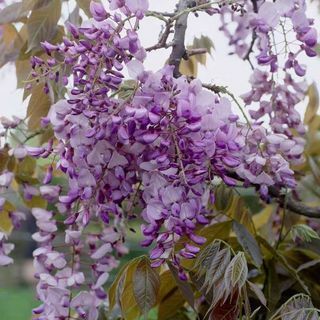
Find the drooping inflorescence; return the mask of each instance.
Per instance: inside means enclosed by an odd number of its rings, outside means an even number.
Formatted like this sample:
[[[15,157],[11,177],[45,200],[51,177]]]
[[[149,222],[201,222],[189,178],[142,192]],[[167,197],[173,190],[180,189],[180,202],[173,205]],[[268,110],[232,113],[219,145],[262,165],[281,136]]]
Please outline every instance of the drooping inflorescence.
[[[37,294],[43,305],[33,311],[41,319],[69,319],[71,309],[84,319],[97,320],[99,305],[107,298],[103,286],[108,279],[110,271],[118,266],[117,257],[127,253],[125,242],[128,221],[135,218],[134,208],[139,206],[142,220],[141,229],[144,239],[141,246],[155,245],[150,253],[153,267],[160,266],[168,258],[178,270],[181,279],[187,278],[179,260],[194,258],[206,239],[196,234],[196,226],[211,223],[212,215],[209,204],[214,204],[212,180],[219,177],[229,186],[234,186],[240,181],[259,190],[262,198],[267,199],[269,186],[280,188],[295,188],[294,172],[289,166],[302,160],[303,138],[294,135],[293,130],[303,133],[300,117],[295,108],[305,94],[305,84],[296,81],[296,76],[304,76],[305,70],[299,59],[302,54],[315,56],[316,32],[311,26],[312,22],[305,17],[305,5],[303,1],[239,1],[230,5],[220,3],[218,8],[210,13],[222,15],[222,29],[240,58],[249,59],[256,43],[258,51],[251,80],[252,90],[242,97],[246,105],[258,104],[258,109],[249,111],[252,121],[243,123],[231,109],[231,101],[204,88],[199,80],[191,80],[183,76],[175,79],[171,65],[154,72],[145,70],[143,63],[147,53],[139,41],[138,26],[148,8],[148,1],[111,0],[109,10],[99,3],[92,2],[90,7],[93,18],[79,27],[68,24],[69,35],[57,46],[46,42],[42,44],[48,56],[46,60],[36,57],[32,58],[33,78],[44,82],[45,92],[51,93],[51,81],[68,89],[67,93],[51,106],[48,116],[42,119],[42,127],[51,126],[54,132],[54,140],[38,148],[22,146],[12,151],[19,159],[28,155],[37,158],[55,157],[57,163],[49,168],[39,191],[56,209],[50,211],[38,208],[31,209],[39,230],[32,236],[39,246],[33,254],[38,281]],[[274,36],[277,29],[283,28],[283,37],[287,35],[286,24],[290,24],[300,46],[294,51],[286,41],[279,47]],[[50,185],[53,170],[59,170],[68,178],[68,185],[66,189]],[[8,256],[11,246],[3,243],[4,237],[0,232],[0,264],[12,263]],[[3,172],[0,178],[1,188],[10,185],[12,177],[10,172]],[[237,25],[235,33],[229,30],[228,14]],[[183,236],[187,244],[177,251],[175,245]],[[271,126],[266,126],[260,119],[268,113]],[[59,229],[64,232],[64,240],[57,236]],[[127,72],[132,82],[123,81]],[[80,289],[84,289],[78,295],[72,294]],[[91,267],[89,271],[84,266],[84,262]],[[57,215],[63,216],[61,220],[55,219]]]

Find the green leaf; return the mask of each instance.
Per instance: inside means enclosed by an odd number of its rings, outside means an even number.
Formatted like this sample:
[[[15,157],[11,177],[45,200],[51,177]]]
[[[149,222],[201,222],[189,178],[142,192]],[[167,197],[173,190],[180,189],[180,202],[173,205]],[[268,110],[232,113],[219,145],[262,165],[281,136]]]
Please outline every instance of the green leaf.
[[[223,243],[219,240],[215,240],[214,242],[210,244],[201,251],[197,259],[193,270],[197,272],[194,276],[191,272],[191,278],[193,282],[199,291],[203,294],[207,301],[211,305],[210,309],[213,309],[216,305],[223,297],[227,290],[225,286],[224,279],[224,274],[228,265],[229,265],[231,257],[231,252],[230,248],[227,244]],[[223,248],[223,245],[227,247]]]
[[[33,196],[32,199],[28,200],[24,200],[24,201],[29,208],[33,208],[36,207],[46,209],[47,207],[47,201],[43,198],[39,196]]]
[[[274,211],[274,206],[272,205],[267,205],[258,213],[253,215],[252,219],[256,230],[258,230],[270,222],[270,218],[272,214]]]
[[[258,243],[249,231],[241,224],[236,221],[233,221],[233,229],[237,236],[237,239],[240,244],[245,251],[249,253],[257,267],[261,267],[263,261]]]
[[[92,17],[92,15],[90,11],[90,4],[91,0],[76,0],[77,4],[79,7],[79,8],[83,10],[84,12],[88,17]],[[98,2],[97,0],[94,1]]]
[[[280,320],[278,319],[285,320],[319,320],[320,313],[318,309],[314,308],[310,297],[304,294],[298,294],[291,297],[286,303],[282,305],[279,309],[269,320]]]
[[[215,189],[215,199],[214,208],[219,212],[226,212],[231,205],[234,197],[234,193],[232,189],[227,187],[223,184],[219,184]]]
[[[305,242],[311,242],[313,238],[314,239],[320,239],[320,238],[317,232],[307,225],[303,224],[299,224],[295,225],[291,228],[290,233],[293,240],[293,241],[297,241],[295,240],[299,239]]]
[[[79,8],[77,5],[72,12],[70,14],[68,18],[68,21],[73,24],[77,26],[81,25],[82,21],[82,19],[79,12]]]
[[[177,286],[174,278],[170,270],[167,270],[160,275],[160,287],[158,297],[158,319],[166,320],[176,315],[178,310],[184,305],[185,299],[182,294],[180,290]]]
[[[196,271],[196,276],[199,277],[205,275],[210,268],[220,249],[220,242],[218,241],[214,241],[203,249],[204,250],[201,250],[196,259],[195,263],[192,270]]]
[[[30,177],[34,174],[36,166],[36,160],[33,158],[29,156],[26,156],[19,164],[17,167],[16,171],[16,175],[28,176]]]
[[[248,284],[250,289],[255,295],[261,303],[262,305],[266,307],[267,305],[267,301],[265,297],[265,296],[262,291],[258,285],[249,281],[247,281]]]
[[[238,252],[236,256],[234,256],[225,271],[224,278],[226,288],[237,288],[240,290],[244,285],[247,279],[248,273],[248,269],[246,260],[245,256],[243,252]]]
[[[222,282],[225,271],[230,262],[231,256],[231,252],[230,247],[225,244],[226,248],[223,248],[220,240],[216,240],[203,249],[198,256],[193,270],[196,271],[196,276],[199,283],[202,282],[201,286],[200,291],[207,295],[211,289],[215,286],[220,286],[221,281]]]
[[[309,101],[305,112],[304,119],[304,124],[309,125],[312,121],[316,115],[319,107],[319,94],[317,89],[317,85],[314,83],[309,86],[307,94],[309,98]]]
[[[31,70],[31,65],[29,60],[18,60],[15,62],[16,72],[17,84],[17,88],[24,88],[25,84],[24,81],[29,77]]]
[[[135,271],[139,263],[144,257],[138,257],[129,263],[125,273],[123,273],[120,279],[117,290],[116,298],[121,310],[123,317],[127,320],[136,320],[139,316],[141,314],[140,309],[136,301],[134,293],[134,286],[133,282],[134,276]]]
[[[10,202],[6,201],[1,212],[0,213],[0,231],[7,234],[8,235],[10,234],[13,228],[12,220],[11,220],[10,216],[10,212],[14,211],[15,209],[15,208]]]
[[[29,12],[32,8],[34,4],[35,0],[25,0],[23,1],[14,3],[3,8],[0,12],[0,24],[5,24],[22,21],[26,19]]]
[[[267,261],[266,262],[266,280],[267,282],[265,288],[265,293],[267,300],[267,305],[269,310],[271,311],[275,310],[276,307],[281,297],[281,295],[280,280],[276,270],[276,259],[272,259]]]
[[[10,158],[8,153],[10,149],[8,145],[6,143],[0,150],[0,172],[2,172],[6,169]]]
[[[28,37],[28,47],[27,51],[29,52],[32,50],[41,48],[40,43],[44,41],[49,41],[56,35],[57,31],[57,24],[60,18],[61,12],[61,0],[51,0],[48,4],[33,11],[29,18],[27,23]]]
[[[170,270],[177,285],[181,291],[182,294],[191,307],[194,308],[194,294],[192,289],[190,285],[187,281],[184,281],[180,280],[178,273],[178,272],[174,266],[169,262],[167,262],[169,269]]]
[[[124,265],[117,274],[116,278],[115,279],[111,285],[108,291],[109,305],[109,310],[112,311],[115,305],[118,301],[117,293],[118,293],[120,285],[119,284],[121,280],[124,282],[124,280],[127,270],[130,265],[130,263],[125,265]]]
[[[39,128],[40,127],[40,123],[41,117],[47,116],[48,113],[51,105],[51,102],[48,95],[44,93],[44,86],[43,84],[39,84],[33,88],[31,92],[31,97],[27,108],[28,126],[30,130],[35,130]]]
[[[317,184],[320,185],[320,167],[317,162],[313,157],[309,156],[308,159],[308,163],[312,174]]]
[[[229,265],[231,257],[231,252],[229,248],[228,247],[219,251],[214,258],[211,263],[206,274],[205,279],[203,286],[203,287],[207,287],[206,293],[210,292],[209,291],[213,286],[221,281],[228,265]]]
[[[116,303],[120,308],[124,319],[131,320],[135,320],[140,316],[141,312],[145,312],[152,302],[155,304],[156,300],[153,294],[154,291],[158,292],[159,286],[159,279],[155,276],[156,271],[149,266],[149,261],[145,256],[141,256],[134,259],[124,266],[118,274],[115,280],[111,286],[108,293],[109,295],[109,310],[111,311],[114,307]],[[142,297],[146,297],[146,301],[142,301]],[[147,297],[148,293],[151,295]]]
[[[214,49],[214,45],[212,41],[208,36],[203,36],[203,35],[199,38],[195,37],[193,43],[193,48],[205,48],[210,55],[211,55],[212,49]]]
[[[137,82],[134,80],[125,80],[117,92],[120,99],[126,100],[132,96],[137,87]]]
[[[156,270],[151,267],[148,259],[145,256],[138,264],[134,273],[133,278],[133,282],[134,296],[137,303],[146,320],[147,315],[151,308],[155,305],[160,285],[160,280],[159,275]]]
[[[201,228],[199,232],[199,235],[206,238],[207,242],[205,243],[210,243],[214,241],[215,239],[219,239],[223,240],[227,239],[230,235],[232,225],[232,221],[224,221],[226,222],[217,223],[207,227]]]
[[[286,269],[293,279],[295,279],[307,294],[309,294],[309,289],[300,277],[296,270],[291,266],[283,255],[275,249],[263,238],[259,236],[257,236],[258,241],[271,253],[273,257],[279,261],[284,267]]]
[[[198,63],[196,58],[194,57],[196,56],[191,56],[186,60],[182,59],[180,62],[179,70],[181,74],[186,75],[184,76],[196,77],[198,72]]]
[[[9,24],[2,26],[1,30],[0,47],[0,67],[1,67],[8,62],[12,61],[16,59],[18,55],[18,49],[15,48],[15,44],[18,37],[18,33],[16,29],[13,25]]]

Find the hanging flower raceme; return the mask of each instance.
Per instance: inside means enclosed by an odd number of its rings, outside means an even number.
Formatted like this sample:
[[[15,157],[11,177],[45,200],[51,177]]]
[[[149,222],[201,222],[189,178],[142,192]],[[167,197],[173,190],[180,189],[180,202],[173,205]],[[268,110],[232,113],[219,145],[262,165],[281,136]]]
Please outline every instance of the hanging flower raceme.
[[[19,146],[10,152],[18,159],[26,157],[47,158],[52,154],[57,161],[49,164],[39,190],[25,183],[23,191],[26,198],[40,195],[52,204],[52,212],[37,207],[32,210],[38,230],[32,237],[40,247],[34,251],[34,263],[38,280],[37,293],[42,305],[34,310],[39,319],[69,319],[74,313],[81,318],[97,320],[99,306],[107,298],[104,286],[112,270],[118,266],[117,258],[128,252],[125,242],[128,221],[136,216],[132,213],[137,206],[141,209],[143,246],[153,245],[150,255],[154,267],[160,266],[167,258],[178,268],[180,279],[186,279],[180,259],[193,259],[207,239],[196,234],[197,226],[208,224],[212,215],[208,205],[214,202],[212,181],[217,177],[229,186],[235,186],[240,181],[246,186],[254,186],[259,190],[262,198],[267,199],[269,186],[295,188],[294,174],[288,162],[299,163],[303,149],[303,139],[292,136],[291,129],[303,130],[299,116],[294,108],[304,95],[304,85],[295,81],[292,70],[299,76],[303,74],[303,68],[297,61],[298,54],[305,51],[310,57],[315,44],[310,21],[304,19],[302,1],[291,5],[284,1],[279,4],[241,1],[236,5],[221,7],[222,19],[229,13],[238,26],[236,32],[231,34],[224,19],[222,28],[241,57],[245,57],[250,48],[247,43],[252,30],[258,42],[259,55],[256,63],[269,70],[256,69],[251,77],[252,90],[243,97],[246,104],[259,103],[259,109],[249,112],[255,123],[243,123],[232,111],[231,101],[203,88],[200,81],[173,77],[173,67],[166,66],[157,72],[147,72],[142,63],[146,54],[138,39],[137,26],[149,6],[146,0],[133,1],[109,0],[111,11],[93,1],[89,7],[94,18],[80,27],[69,24],[70,37],[64,38],[62,44],[52,45],[46,41],[42,45],[49,57],[45,60],[35,57],[31,60],[34,80],[44,81],[46,93],[52,93],[52,82],[70,91],[61,95],[60,100],[52,105],[47,116],[42,119],[42,126],[52,126],[55,138],[42,147]],[[298,52],[286,55],[283,83],[275,82],[273,75],[279,68],[278,56],[273,54],[274,46],[271,34],[285,16],[291,19],[297,39],[302,43]],[[68,180],[66,189],[51,185],[54,169],[62,172]],[[4,235],[0,234],[0,265],[12,262],[7,255],[11,248],[3,243]],[[125,97],[121,96],[126,71],[134,81]],[[10,171],[0,174],[0,186],[7,186],[12,179]],[[265,113],[270,115],[270,128],[263,127],[260,120]],[[180,239],[187,239],[187,244],[180,250],[176,245]],[[57,237],[58,229],[64,232],[64,239]],[[127,22],[135,18],[133,25]]]
[[[250,111],[252,118],[260,121],[264,115],[268,114],[270,119],[270,125],[275,133],[283,135],[286,146],[281,148],[282,154],[286,159],[293,163],[301,162],[304,143],[302,139],[294,137],[292,129],[297,130],[300,134],[304,134],[304,128],[299,114],[295,108],[303,99],[307,90],[306,83],[297,79],[305,75],[306,69],[302,62],[303,54],[309,57],[316,57],[317,32],[313,26],[313,20],[306,17],[306,8],[305,1],[284,1],[280,0],[275,2],[267,1],[241,1],[234,7],[223,6],[221,10],[222,25],[221,29],[230,40],[230,45],[234,46],[236,54],[245,60],[249,60],[251,64],[255,66],[250,82],[252,86],[251,90],[242,97],[247,105],[258,106]],[[232,22],[236,24],[235,32],[231,32]],[[256,54],[255,62],[251,62],[251,54]]]

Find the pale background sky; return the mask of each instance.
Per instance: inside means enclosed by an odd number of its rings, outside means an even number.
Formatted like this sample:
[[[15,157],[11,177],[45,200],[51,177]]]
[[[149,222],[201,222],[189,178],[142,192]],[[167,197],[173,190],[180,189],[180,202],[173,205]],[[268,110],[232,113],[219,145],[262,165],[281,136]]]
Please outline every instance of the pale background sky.
[[[192,44],[194,37],[204,35],[210,36],[215,46],[212,57],[207,58],[207,67],[199,66],[199,78],[204,82],[210,82],[219,85],[224,85],[228,86],[230,91],[237,95],[247,92],[249,88],[248,78],[252,72],[247,62],[242,62],[238,57],[227,55],[231,51],[227,44],[227,40],[222,33],[218,31],[219,22],[218,17],[213,18],[203,13],[197,18],[191,15],[189,19],[186,41],[186,44]],[[9,116],[13,115],[25,116],[26,105],[22,103],[22,90],[16,90],[16,80],[14,67],[9,65],[0,70],[0,95],[1,99],[0,116]],[[157,19],[148,16],[143,22],[140,32],[142,43],[146,46],[153,45],[157,40],[161,29],[161,25]],[[170,49],[164,49],[150,53],[145,65],[147,70],[151,69],[156,70],[162,67],[170,53]],[[320,86],[320,58],[306,58],[305,62],[308,67],[307,76],[309,83],[315,80]],[[150,10],[165,11],[169,12],[173,11],[176,1],[172,0],[150,0]],[[316,26],[320,31],[320,14],[316,3],[312,2],[309,6],[308,13],[309,17],[315,18]],[[301,113],[305,112],[303,105],[298,108]]]

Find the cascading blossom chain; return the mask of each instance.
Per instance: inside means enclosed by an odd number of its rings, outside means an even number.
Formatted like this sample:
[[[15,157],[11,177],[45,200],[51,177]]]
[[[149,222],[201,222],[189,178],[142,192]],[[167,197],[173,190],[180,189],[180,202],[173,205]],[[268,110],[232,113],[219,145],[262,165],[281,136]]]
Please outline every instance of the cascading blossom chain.
[[[172,66],[166,66],[157,72],[145,71],[143,63],[146,53],[138,38],[138,24],[148,9],[148,0],[110,0],[110,12],[100,3],[92,2],[90,7],[93,18],[79,27],[69,24],[70,37],[65,37],[61,44],[42,43],[49,59],[32,58],[33,78],[45,82],[45,92],[50,93],[52,81],[69,89],[65,97],[51,106],[48,116],[42,119],[42,127],[52,126],[55,138],[45,146],[37,147],[22,146],[10,151],[19,159],[28,156],[45,159],[50,155],[59,161],[49,167],[39,193],[56,208],[50,211],[39,208],[31,209],[39,230],[32,236],[39,246],[33,253],[38,282],[37,295],[42,304],[33,311],[37,318],[45,320],[70,319],[71,313],[76,312],[82,319],[97,320],[99,306],[107,299],[104,287],[112,270],[118,267],[118,258],[128,252],[125,242],[127,225],[135,216],[133,208],[141,207],[143,246],[153,245],[150,255],[153,267],[158,267],[169,259],[177,269],[181,279],[187,279],[180,260],[194,258],[207,239],[196,234],[197,226],[211,223],[213,217],[208,205],[214,203],[212,180],[219,177],[227,186],[235,186],[238,178],[247,186],[255,186],[263,199],[268,199],[268,188],[294,188],[296,184],[290,165],[301,162],[304,140],[293,134],[293,129],[303,134],[303,126],[295,107],[305,95],[305,84],[295,80],[305,75],[305,68],[300,61],[300,55],[315,56],[316,34],[311,21],[305,17],[305,2],[299,0],[257,1],[238,1],[230,5],[225,4],[207,13],[221,15],[222,29],[238,56],[247,60],[257,51],[251,81],[252,89],[242,97],[246,105],[259,105],[257,110],[250,110],[251,123],[242,122],[232,111],[232,101],[204,88],[199,80],[191,80],[183,76],[175,79]],[[289,24],[299,46],[291,44],[285,39],[280,50],[274,35],[278,28],[283,28],[286,37]],[[6,236],[0,232],[0,266],[13,262],[8,255],[13,246],[4,242]],[[60,170],[68,179],[67,190],[51,185],[53,170]],[[0,176],[0,188],[7,188],[12,180],[12,173],[5,171]],[[124,98],[120,96],[127,70],[133,84]],[[38,192],[26,184],[24,192],[26,197]],[[176,250],[175,246],[182,237],[188,242],[182,249]],[[261,117],[267,114],[270,118],[270,127],[264,126]],[[237,23],[235,33],[229,30],[230,23]],[[64,231],[64,240],[57,236],[58,229]],[[24,218],[17,213],[16,222]],[[63,217],[63,221],[54,218],[59,215]]]

